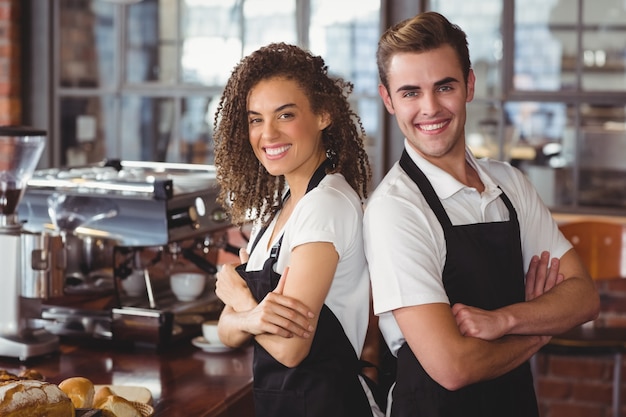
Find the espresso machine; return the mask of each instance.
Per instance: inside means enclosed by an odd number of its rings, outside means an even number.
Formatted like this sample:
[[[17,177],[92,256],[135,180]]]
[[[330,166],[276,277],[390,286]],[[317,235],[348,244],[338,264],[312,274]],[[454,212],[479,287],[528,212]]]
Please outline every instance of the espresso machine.
[[[219,309],[220,305],[214,292],[214,274],[216,270],[216,254],[221,248],[236,254],[238,249],[228,244],[227,231],[232,228],[228,217],[217,201],[218,189],[215,166],[210,165],[118,160],[107,160],[91,165],[35,171],[20,205],[20,214],[27,228],[35,233],[51,230],[62,236],[67,256],[63,296],[42,305],[42,316],[49,331],[60,336],[108,339],[160,347],[185,336],[186,320],[199,327],[199,319],[195,312]],[[194,301],[182,302],[174,297],[169,284],[169,275],[180,266],[206,274],[207,284],[204,293]]]
[[[41,317],[42,300],[59,295],[63,289],[63,270],[65,266],[64,250],[60,237],[53,233],[44,232],[38,233],[25,230],[22,222],[18,219],[17,208],[44,149],[46,132],[28,127],[14,126],[1,126],[0,131],[0,263],[3,269],[2,278],[3,282],[0,294],[0,356],[15,357],[23,360],[58,350],[59,338],[45,329],[37,319]]]

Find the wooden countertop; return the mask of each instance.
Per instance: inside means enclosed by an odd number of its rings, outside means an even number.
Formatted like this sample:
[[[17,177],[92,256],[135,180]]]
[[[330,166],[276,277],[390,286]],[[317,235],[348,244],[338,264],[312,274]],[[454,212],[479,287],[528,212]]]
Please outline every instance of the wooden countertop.
[[[251,395],[252,383],[252,348],[240,349],[224,353],[207,353],[196,347],[187,339],[158,350],[147,347],[115,346],[109,341],[88,340],[80,342],[63,342],[59,353],[31,359],[23,363],[16,359],[0,358],[0,368],[16,374],[26,368],[36,369],[45,376],[48,382],[59,383],[66,378],[74,376],[85,376],[96,384],[132,386],[141,386],[149,389],[153,397],[154,417],[245,417],[254,415]]]

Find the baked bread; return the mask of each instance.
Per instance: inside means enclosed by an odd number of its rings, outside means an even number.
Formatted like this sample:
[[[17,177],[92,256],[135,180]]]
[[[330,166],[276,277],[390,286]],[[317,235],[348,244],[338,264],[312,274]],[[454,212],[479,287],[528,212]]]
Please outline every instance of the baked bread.
[[[93,403],[93,407],[95,408],[99,408],[99,405],[105,401],[106,401],[108,397],[115,394],[109,387],[105,385],[106,386],[101,386],[95,393]]]
[[[91,380],[79,376],[64,379],[59,385],[59,388],[70,398],[75,408],[93,408],[93,403],[95,391],[94,385]]]
[[[34,380],[44,381],[46,379],[45,378],[41,373],[34,369],[23,369],[18,375],[19,379],[23,379]]]
[[[115,417],[142,417],[141,413],[131,402],[120,396],[114,395],[109,395],[104,401],[98,404],[97,408],[103,410],[106,416]]]
[[[70,399],[58,386],[53,384],[35,380],[22,380],[5,382],[0,385],[0,416],[5,417],[32,417],[36,416],[57,417],[75,417],[75,408]]]
[[[15,381],[20,379],[18,376],[6,370],[0,370],[0,382],[11,381]]]

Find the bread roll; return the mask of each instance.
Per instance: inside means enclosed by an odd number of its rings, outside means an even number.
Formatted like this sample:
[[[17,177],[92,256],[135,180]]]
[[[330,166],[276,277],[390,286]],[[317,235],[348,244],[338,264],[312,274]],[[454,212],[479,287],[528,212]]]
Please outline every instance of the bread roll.
[[[57,417],[75,417],[75,408],[68,396],[56,385],[36,380],[23,380],[21,381],[11,381],[3,383],[0,387],[0,416],[5,417],[32,417],[36,416]]]
[[[105,411],[107,415],[118,417],[143,417],[139,410],[137,410],[131,402],[122,397],[115,395],[111,395],[106,398],[106,400],[99,404],[97,408]]]
[[[95,393],[93,403],[93,407],[96,408],[100,408],[99,405],[105,401],[106,401],[108,397],[116,394],[107,386],[101,386]]]
[[[94,385],[91,380],[78,376],[65,379],[59,384],[59,388],[70,398],[75,408],[93,408],[93,403],[95,391]]]

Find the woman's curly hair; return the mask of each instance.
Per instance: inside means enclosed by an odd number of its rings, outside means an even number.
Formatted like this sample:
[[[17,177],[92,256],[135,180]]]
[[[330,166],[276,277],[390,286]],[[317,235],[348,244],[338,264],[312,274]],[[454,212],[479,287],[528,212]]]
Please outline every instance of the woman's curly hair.
[[[233,224],[239,225],[254,219],[266,220],[281,207],[285,183],[284,176],[274,176],[268,173],[256,157],[250,144],[247,109],[247,101],[250,90],[261,81],[276,77],[282,77],[295,81],[308,97],[312,111],[318,115],[325,112],[330,115],[331,124],[323,131],[323,140],[327,156],[331,163],[326,173],[340,172],[350,185],[362,198],[366,198],[371,171],[364,145],[365,133],[359,117],[351,109],[347,98],[354,88],[352,84],[339,78],[331,78],[324,60],[296,46],[283,43],[272,43],[243,58],[233,71],[226,85],[215,115],[214,123],[215,163],[220,190],[218,200],[229,213]]]

